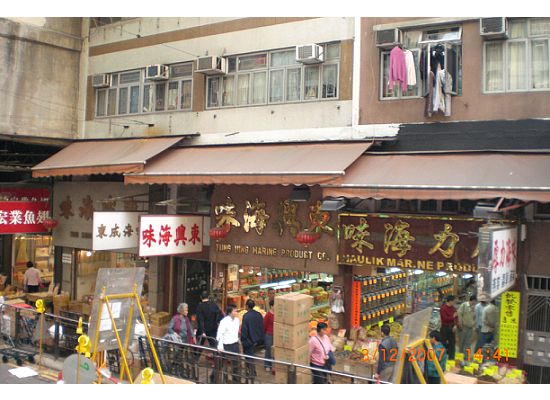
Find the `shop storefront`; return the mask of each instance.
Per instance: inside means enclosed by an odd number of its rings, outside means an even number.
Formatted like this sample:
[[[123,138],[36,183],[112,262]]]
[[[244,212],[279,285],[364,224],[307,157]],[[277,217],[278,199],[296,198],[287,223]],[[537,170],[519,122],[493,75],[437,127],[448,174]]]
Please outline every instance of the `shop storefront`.
[[[3,279],[9,283],[4,284],[9,291],[22,291],[24,287],[24,278],[27,262],[31,261],[39,270],[43,284],[46,288],[53,280],[53,247],[50,233],[43,223],[50,218],[50,190],[46,188],[19,188],[15,189],[0,189],[0,234],[9,236],[9,240],[2,240],[2,245],[9,248],[2,248],[2,253],[7,256],[3,261],[11,268],[3,268],[7,273]]]
[[[478,242],[478,231],[487,221],[483,219],[409,215],[373,214],[340,214],[339,218],[341,230],[339,258],[340,263],[353,268],[354,284],[352,315],[352,325],[370,326],[404,314],[419,311],[428,307],[439,306],[447,295],[453,294],[462,302],[477,292],[476,280],[479,251]]]
[[[138,246],[139,230],[138,223],[140,215],[148,210],[148,188],[125,186],[121,183],[107,182],[61,182],[54,185],[54,218],[59,222],[53,233],[54,246],[62,247],[62,276],[61,289],[72,301],[69,307],[69,311],[86,314],[89,310],[95,290],[97,271],[101,268],[145,267],[148,271],[148,261],[138,256]],[[146,273],[142,302],[147,305],[148,283],[148,273]]]
[[[251,297],[262,311],[268,309],[268,291],[273,288],[276,293],[298,292],[310,294],[315,299],[311,314],[314,319],[328,319],[330,312],[329,297],[335,285],[341,287],[336,258],[337,238],[337,219],[334,213],[321,210],[321,199],[319,187],[308,188],[302,201],[291,201],[293,187],[269,186],[222,186],[215,187],[212,200],[212,227],[228,229],[226,236],[212,242],[210,249],[210,257],[217,267],[212,286],[221,295],[219,300],[222,305],[233,303],[240,309],[244,309],[246,300]],[[310,244],[300,243],[298,237],[305,230],[314,234],[316,239]]]

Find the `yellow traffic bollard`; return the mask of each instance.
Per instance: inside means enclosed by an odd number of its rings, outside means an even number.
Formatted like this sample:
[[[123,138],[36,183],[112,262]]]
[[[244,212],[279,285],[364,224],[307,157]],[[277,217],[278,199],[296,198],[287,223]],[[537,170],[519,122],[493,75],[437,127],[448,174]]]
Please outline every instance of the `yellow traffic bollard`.
[[[76,349],[79,354],[86,355],[84,356],[88,358],[90,357],[91,343],[89,337],[86,335],[81,335],[78,339],[78,345]]]
[[[142,371],[141,375],[142,379],[141,383],[144,384],[149,384],[153,383],[152,381],[153,375],[154,377],[154,372],[152,368],[146,368]]]
[[[83,322],[82,317],[80,317],[78,323],[78,325],[76,331],[77,334],[82,335],[83,333],[83,328],[82,330]]]
[[[36,309],[39,314],[43,314],[45,311],[43,300],[39,299],[38,301],[37,299],[35,306],[36,304]]]

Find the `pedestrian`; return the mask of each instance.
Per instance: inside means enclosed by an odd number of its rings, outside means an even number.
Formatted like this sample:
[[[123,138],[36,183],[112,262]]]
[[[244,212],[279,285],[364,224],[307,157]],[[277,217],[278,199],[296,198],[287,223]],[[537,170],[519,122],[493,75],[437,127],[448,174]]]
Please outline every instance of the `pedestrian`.
[[[169,335],[178,335],[182,343],[192,344],[196,344],[195,338],[190,320],[188,316],[188,303],[181,303],[177,308],[177,312],[172,318],[169,324],[167,331]]]
[[[477,301],[477,297],[475,295],[471,295],[468,301],[461,304],[457,312],[458,313],[460,345],[460,350],[462,354],[471,354],[471,349],[472,339],[476,323],[476,314],[475,309]],[[470,353],[466,353],[468,349]]]
[[[329,370],[331,369],[331,355],[334,350],[330,338],[326,331],[328,327],[326,323],[320,322],[317,324],[316,335],[310,337],[309,343],[310,361],[310,366],[314,368]],[[312,370],[314,384],[322,384],[327,383],[327,373],[315,370]]]
[[[226,307],[226,316],[220,321],[216,337],[217,341],[217,347],[218,351],[225,351],[233,353],[240,353],[239,336],[239,332],[240,322],[238,318],[238,313],[236,305],[231,304]],[[232,367],[232,383],[240,383],[239,370],[240,358],[234,355],[228,355],[227,359],[231,361]]]
[[[483,309],[487,306],[488,302],[488,296],[482,292],[479,297],[479,301],[475,307],[476,329],[475,327],[476,333],[476,352],[478,349],[477,344],[481,341],[481,328],[483,320]],[[471,361],[473,360],[468,360]]]
[[[197,337],[200,341],[199,345],[204,345],[204,341],[208,340],[209,346],[215,348],[216,346],[215,338],[218,330],[218,326],[223,315],[217,304],[209,299],[209,294],[206,290],[201,293],[201,301],[197,306],[196,316],[197,318]]]
[[[455,348],[456,344],[455,335],[458,323],[458,314],[455,305],[455,298],[452,294],[446,298],[446,302],[440,307],[441,327],[441,333],[442,342],[446,349],[450,360],[454,360],[455,356]]]
[[[398,346],[396,341],[390,334],[390,327],[387,323],[381,326],[381,331],[384,335],[378,347],[378,360],[375,378],[388,383],[392,377],[395,363],[395,359],[397,356]]]
[[[272,288],[268,288],[268,292],[267,307],[266,311],[267,311],[271,310],[274,304],[275,296],[276,292],[274,288],[270,287]],[[273,305],[271,305],[271,302],[273,302]]]
[[[427,384],[440,384],[441,380],[441,377],[435,365],[435,358],[439,362],[442,372],[444,373],[446,369],[447,353],[445,348],[442,342],[442,338],[440,332],[436,331],[432,331],[429,336],[430,340],[433,350],[433,355],[431,352],[426,358],[426,368]]]
[[[264,345],[264,324],[262,315],[258,311],[254,310],[255,303],[252,299],[248,299],[246,303],[247,311],[243,316],[241,332],[241,341],[243,348],[243,354],[250,356],[254,356],[258,346]],[[253,359],[247,359],[246,362],[248,376],[256,376],[255,363]]]
[[[40,283],[41,283],[40,271],[34,267],[34,262],[28,261],[26,265],[27,269],[24,275],[24,287],[27,293],[35,293],[39,292]]]
[[[480,349],[483,350],[483,347],[492,343],[494,339],[495,332],[497,327],[498,316],[498,312],[494,301],[490,301],[489,296],[485,295],[480,296],[480,300],[487,304],[482,308],[480,335],[477,344],[476,351]]]
[[[266,314],[263,321],[264,327],[264,331],[265,357],[264,366],[267,372],[274,372],[272,369],[272,364],[271,360],[273,359],[272,351],[274,330],[274,315],[273,311],[274,301],[270,299],[269,304],[269,310]]]

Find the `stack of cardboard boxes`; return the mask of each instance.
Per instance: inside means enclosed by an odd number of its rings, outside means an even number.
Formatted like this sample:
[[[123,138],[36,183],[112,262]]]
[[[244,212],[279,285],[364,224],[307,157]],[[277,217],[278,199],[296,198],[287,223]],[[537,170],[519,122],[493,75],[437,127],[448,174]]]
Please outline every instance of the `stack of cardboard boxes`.
[[[311,312],[311,308],[313,305],[313,297],[307,295],[294,293],[291,293],[275,298],[274,311],[274,356],[275,360],[287,362],[302,365],[309,365],[309,324]],[[297,383],[311,383],[311,374],[298,367],[297,376]],[[276,368],[276,383],[287,383],[287,373],[286,369],[280,368]]]

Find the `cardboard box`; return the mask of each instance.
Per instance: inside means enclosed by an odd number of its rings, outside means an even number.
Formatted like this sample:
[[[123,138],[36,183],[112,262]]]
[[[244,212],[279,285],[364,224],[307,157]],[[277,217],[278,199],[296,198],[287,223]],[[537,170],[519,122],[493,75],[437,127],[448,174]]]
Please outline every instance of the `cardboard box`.
[[[81,309],[82,307],[82,314],[86,315],[87,316],[91,316],[92,304],[88,303],[83,303]]]
[[[169,313],[167,312],[158,312],[150,315],[150,324],[153,325],[157,326],[161,326],[169,322],[171,318]]]
[[[79,301],[70,301],[68,305],[68,311],[81,314],[82,313],[82,309],[83,303]]]
[[[297,349],[307,344],[308,344],[309,334],[309,323],[307,322],[297,325],[288,325],[275,322],[274,325],[274,346],[289,349]]]
[[[290,293],[285,295],[276,297],[274,305],[274,321],[280,323],[291,325],[297,325],[305,322],[309,322],[311,317],[311,309],[313,305],[313,297],[304,294]]]
[[[296,349],[290,349],[279,347],[273,347],[274,355],[274,359],[278,361],[288,362],[290,363],[302,365],[309,365],[309,343]]]
[[[296,384],[312,384],[312,375],[310,370],[303,368],[296,368]],[[285,366],[275,364],[275,382],[278,384],[288,384],[288,368]]]
[[[149,329],[151,336],[159,338],[161,338],[165,335],[166,335],[168,327],[168,324],[160,325],[162,326],[152,325],[153,324],[149,325]]]

